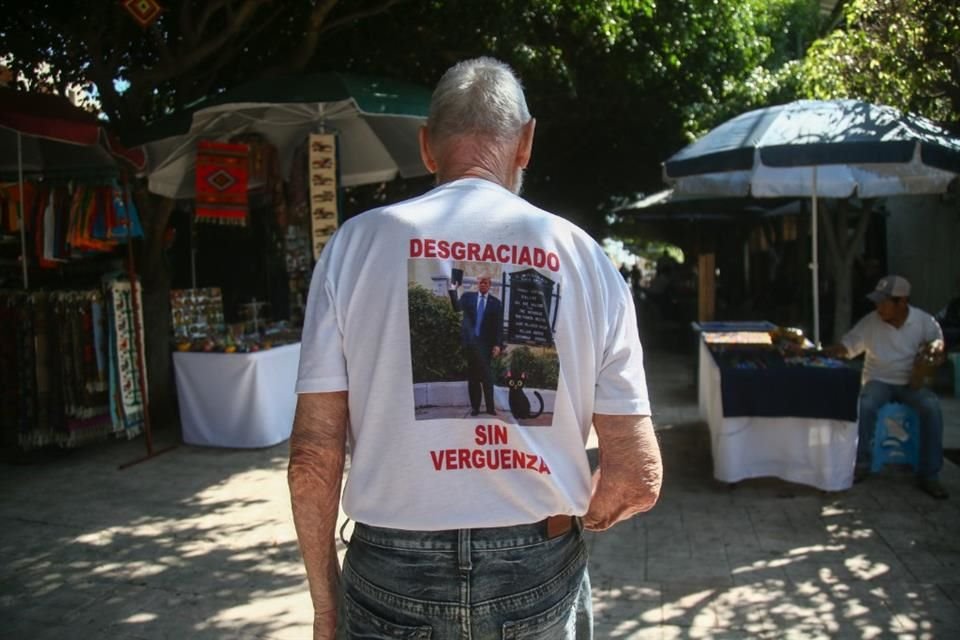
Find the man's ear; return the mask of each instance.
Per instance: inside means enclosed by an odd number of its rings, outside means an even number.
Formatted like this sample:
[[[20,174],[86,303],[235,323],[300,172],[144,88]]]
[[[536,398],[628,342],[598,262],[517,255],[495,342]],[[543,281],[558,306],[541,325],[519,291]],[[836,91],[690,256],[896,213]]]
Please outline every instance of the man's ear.
[[[520,168],[525,169],[529,163],[532,155],[532,147],[536,121],[532,118],[521,128],[520,141],[518,145],[516,158],[517,164]]]
[[[435,174],[437,171],[437,164],[430,149],[428,133],[426,126],[422,126],[418,132],[421,158],[425,167],[431,174]]]

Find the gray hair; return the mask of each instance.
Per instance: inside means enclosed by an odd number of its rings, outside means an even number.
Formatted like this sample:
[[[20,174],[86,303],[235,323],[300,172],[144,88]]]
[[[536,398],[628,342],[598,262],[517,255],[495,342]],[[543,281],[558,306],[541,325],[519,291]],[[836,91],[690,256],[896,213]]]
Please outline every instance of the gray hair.
[[[490,136],[500,141],[515,139],[522,127],[531,120],[521,83],[509,66],[491,57],[481,57],[460,62],[446,71],[433,92],[427,124],[428,131],[434,140],[441,141],[457,135],[479,135]]]

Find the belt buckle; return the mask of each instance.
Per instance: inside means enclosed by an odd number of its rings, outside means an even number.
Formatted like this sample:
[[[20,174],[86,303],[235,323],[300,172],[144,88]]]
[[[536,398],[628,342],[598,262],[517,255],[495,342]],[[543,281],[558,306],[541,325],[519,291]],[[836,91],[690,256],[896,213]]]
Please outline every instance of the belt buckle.
[[[545,521],[546,525],[546,534],[548,539],[552,539],[563,535],[569,532],[573,526],[573,516],[567,515],[556,515],[548,517]]]

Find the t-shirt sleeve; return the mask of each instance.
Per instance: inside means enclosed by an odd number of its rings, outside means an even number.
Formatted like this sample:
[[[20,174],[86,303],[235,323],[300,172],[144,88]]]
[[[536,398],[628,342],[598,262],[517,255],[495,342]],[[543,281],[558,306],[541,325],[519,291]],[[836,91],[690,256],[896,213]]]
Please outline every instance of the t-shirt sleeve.
[[[845,347],[848,353],[848,357],[853,358],[864,352],[866,348],[865,342],[866,326],[869,316],[865,316],[849,331],[845,334],[841,340],[841,344]]]
[[[325,262],[322,258],[313,275],[307,301],[302,338],[298,377],[295,389],[296,393],[312,393],[342,391],[347,389],[347,377],[346,362],[343,351],[343,337],[337,314],[335,293],[326,276]]]
[[[935,318],[931,316],[927,316],[925,319],[924,341],[927,342],[935,340],[943,340],[943,333],[940,325]]]
[[[594,408],[595,413],[614,415],[651,415],[651,411],[643,363],[643,354],[636,322],[636,314],[630,297],[624,296],[620,303],[607,332],[607,338],[597,378]]]

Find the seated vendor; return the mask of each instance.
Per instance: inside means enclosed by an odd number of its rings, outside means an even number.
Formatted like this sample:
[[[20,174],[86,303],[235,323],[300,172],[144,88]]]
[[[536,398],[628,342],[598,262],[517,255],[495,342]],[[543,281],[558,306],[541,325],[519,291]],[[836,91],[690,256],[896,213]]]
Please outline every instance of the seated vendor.
[[[877,309],[867,314],[843,337],[840,343],[826,348],[828,355],[850,358],[866,353],[859,402],[859,437],[854,482],[863,481],[869,473],[877,413],[887,402],[900,402],[913,408],[920,420],[918,487],[938,500],[949,496],[937,478],[943,462],[942,447],[942,415],[938,397],[929,389],[924,387],[919,375],[922,365],[937,366],[944,361],[942,332],[936,320],[929,314],[909,304],[910,284],[904,277],[890,275],[881,279],[868,297]]]

